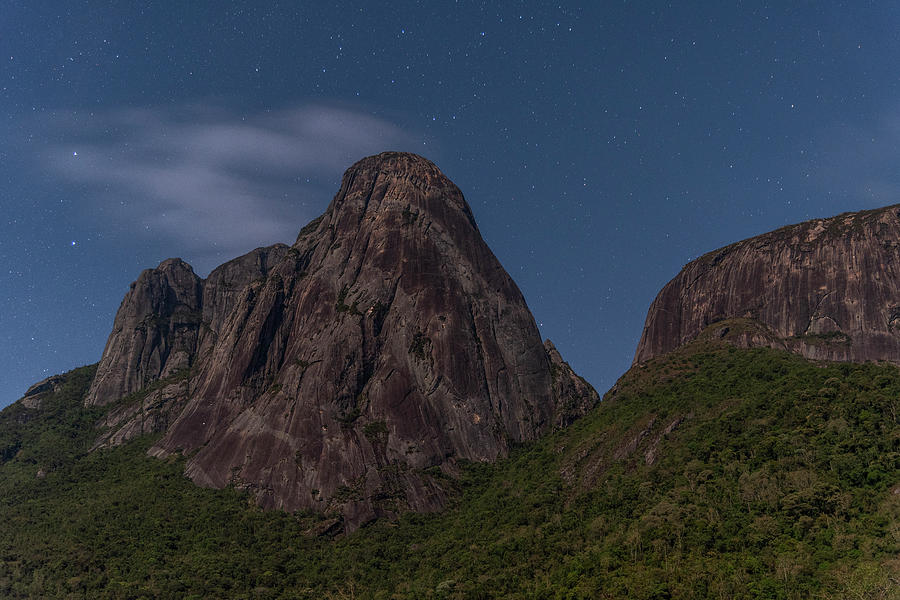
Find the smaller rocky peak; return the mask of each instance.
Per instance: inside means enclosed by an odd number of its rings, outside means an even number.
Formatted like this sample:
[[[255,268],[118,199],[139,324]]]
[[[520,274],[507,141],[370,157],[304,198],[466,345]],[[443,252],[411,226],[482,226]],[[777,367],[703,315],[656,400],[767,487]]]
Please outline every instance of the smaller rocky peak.
[[[178,258],[163,260],[157,268],[144,270],[131,286],[118,311],[94,380],[85,400],[86,406],[107,404],[143,388],[152,382],[191,365],[195,356],[201,320],[202,296],[202,282],[189,264]]]
[[[592,409],[600,400],[600,396],[590,384],[576,373],[564,359],[551,341],[547,338],[543,344],[548,359],[551,377],[551,388],[554,404],[554,427],[566,427]]]
[[[178,257],[174,257],[163,260],[155,270],[162,272],[173,272],[186,271],[192,273],[194,272],[190,264]]]
[[[158,267],[144,270],[130,286],[130,290],[119,309],[127,309],[131,314],[141,316],[170,313],[179,308],[195,311],[200,310],[202,291],[202,279],[195,274],[191,265],[179,258],[170,258],[161,262]]]
[[[157,267],[143,270],[137,280],[131,284],[132,290],[135,285],[139,285],[143,280],[152,279],[159,279],[163,278],[174,283],[181,281],[190,281],[199,280],[199,277],[195,274],[191,265],[180,258],[175,257],[163,260]]]
[[[191,265],[179,258],[170,258],[163,261],[155,269],[145,269],[130,286],[131,310],[145,313],[172,310],[177,305],[184,305],[193,310],[199,310],[200,304],[202,280],[195,274]],[[123,306],[129,298],[127,294]]]
[[[206,279],[206,282],[227,280],[233,278],[243,280],[251,280],[255,277],[264,277],[272,267],[282,260],[289,250],[289,245],[278,243],[270,246],[259,247],[241,256],[231,260],[215,268]]]
[[[288,255],[290,247],[284,244],[277,244],[270,246],[257,248],[244,255],[229,261],[214,269],[204,281],[202,305],[202,318],[205,325],[203,343],[214,340],[224,326],[226,320],[241,293],[251,282],[264,280],[275,267]]]

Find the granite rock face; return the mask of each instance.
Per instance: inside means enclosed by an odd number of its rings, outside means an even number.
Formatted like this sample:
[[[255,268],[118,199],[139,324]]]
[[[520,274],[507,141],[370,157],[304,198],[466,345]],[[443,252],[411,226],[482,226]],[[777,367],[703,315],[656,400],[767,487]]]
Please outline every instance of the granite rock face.
[[[201,322],[201,305],[202,297],[201,280],[187,263],[177,258],[166,260],[156,268],[143,271],[123,300],[116,317],[95,377],[85,401],[87,405],[102,405],[142,389],[155,380],[166,377],[179,370],[190,367],[196,352]]]
[[[742,345],[763,345],[784,348],[814,359],[861,362],[869,360],[883,360],[900,363],[900,205],[809,221],[751,238],[711,252],[686,265],[679,274],[662,289],[650,307],[634,361],[636,365],[671,350],[697,337],[706,327],[727,319],[738,319],[739,336],[724,326],[719,335],[733,337]],[[747,327],[748,319],[762,326]]]
[[[601,400],[599,395],[589,383],[575,373],[568,363],[564,361],[561,355],[549,339],[544,341],[544,347],[550,364],[550,368],[555,409],[555,426],[566,427],[579,417],[583,415]]]
[[[98,445],[116,444],[148,429],[166,431],[151,453],[160,456],[182,451],[190,455],[186,472],[197,484],[219,488],[231,484],[251,490],[261,505],[288,510],[307,509],[340,515],[347,530],[381,515],[440,509],[447,499],[442,482],[458,460],[489,461],[507,455],[510,443],[534,439],[554,425],[564,425],[596,404],[598,394],[566,365],[551,344],[546,350],[520,291],[483,241],[462,193],[430,161],[411,154],[386,153],[360,160],[345,173],[340,190],[324,214],[301,230],[295,245],[260,249],[220,267],[202,282],[180,261],[166,261],[157,270],[145,271],[123,302],[88,401],[103,404],[146,386],[154,377],[159,383],[140,402],[110,415]],[[149,313],[162,324],[149,333],[139,329]]]
[[[221,265],[212,271],[202,284],[202,319],[203,327],[198,345],[198,353],[202,353],[216,343],[217,333],[222,330],[226,320],[240,295],[251,282],[264,280],[271,269],[283,260],[290,247],[284,244],[277,244],[272,246],[259,248]]]

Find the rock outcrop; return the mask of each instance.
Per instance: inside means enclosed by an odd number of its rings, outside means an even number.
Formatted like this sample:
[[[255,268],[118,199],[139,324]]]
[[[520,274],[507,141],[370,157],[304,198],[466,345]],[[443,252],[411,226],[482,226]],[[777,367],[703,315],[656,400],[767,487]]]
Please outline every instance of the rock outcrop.
[[[600,401],[599,395],[589,383],[575,373],[568,363],[564,361],[561,355],[549,339],[544,341],[544,346],[550,365],[551,376],[556,418],[555,425],[561,427],[567,427],[576,419],[584,414]]]
[[[663,288],[650,307],[634,361],[636,365],[667,352],[697,337],[707,326],[729,319],[738,319],[718,332],[741,345],[761,345],[785,348],[814,359],[861,362],[869,360],[883,360],[900,363],[900,205],[880,209],[839,215],[833,218],[813,220],[754,237],[711,252],[686,265],[678,275]]]
[[[189,264],[177,258],[165,260],[157,268],[145,270],[131,286],[119,309],[95,378],[86,399],[86,405],[102,405],[144,389],[153,382],[190,368],[199,354],[210,350],[237,297],[250,282],[265,279],[270,265],[279,263],[289,249],[288,245],[279,244],[269,247],[259,248],[216,268],[205,281],[196,276]]]
[[[506,455],[511,443],[534,439],[555,424],[564,425],[593,406],[598,394],[566,365],[551,344],[546,350],[520,291],[481,238],[470,209],[458,188],[428,160],[411,154],[385,153],[356,162],[344,175],[341,188],[324,214],[301,230],[295,245],[260,249],[216,269],[203,282],[182,262],[174,259],[143,273],[123,301],[87,402],[102,405],[158,382],[129,405],[111,412],[98,445],[111,445],[148,430],[166,431],[151,453],[160,457],[177,451],[188,454],[187,473],[199,485],[221,487],[231,484],[251,490],[262,506],[340,514],[348,530],[375,517],[407,510],[429,511],[443,507],[447,496],[441,482],[459,460],[490,461]]]
[[[202,320],[203,326],[198,347],[198,354],[210,350],[217,338],[217,333],[223,329],[225,322],[239,297],[251,282],[265,280],[272,268],[280,263],[288,253],[289,245],[277,244],[273,246],[258,248],[242,256],[225,263],[213,270],[203,282],[202,305]]]
[[[118,311],[95,377],[85,401],[87,405],[102,405],[144,388],[154,381],[190,367],[196,352],[201,322],[201,281],[188,264],[179,259],[167,259],[156,268],[143,271],[124,298]]]
[[[58,391],[65,381],[64,375],[54,375],[38,382],[29,387],[20,401],[26,407],[32,409],[40,408],[43,398],[49,394]]]

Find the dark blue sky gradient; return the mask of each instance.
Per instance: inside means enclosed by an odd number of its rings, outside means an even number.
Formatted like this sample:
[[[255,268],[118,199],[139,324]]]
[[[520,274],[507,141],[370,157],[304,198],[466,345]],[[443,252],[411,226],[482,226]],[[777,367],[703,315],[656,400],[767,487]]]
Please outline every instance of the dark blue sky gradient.
[[[687,262],[706,251],[789,223],[898,202],[900,186],[900,5],[893,3],[702,3],[614,2],[551,5],[543,2],[437,2],[347,3],[207,3],[7,2],[0,13],[0,404],[16,400],[33,381],[99,359],[120,300],[140,271],[174,255],[183,257],[202,275],[220,263],[257,246],[292,241],[301,227],[325,209],[345,168],[364,155],[387,149],[414,151],[432,159],[464,191],[486,240],[520,286],[545,336],[551,338],[574,368],[603,392],[628,368],[650,303],[659,288]]]

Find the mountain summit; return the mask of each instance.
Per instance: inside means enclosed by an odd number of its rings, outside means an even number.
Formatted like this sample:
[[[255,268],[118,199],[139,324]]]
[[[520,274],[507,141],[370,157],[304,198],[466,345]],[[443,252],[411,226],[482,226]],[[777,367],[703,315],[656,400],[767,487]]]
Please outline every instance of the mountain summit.
[[[720,326],[717,335],[726,336],[745,346],[769,346],[793,351],[809,358],[858,362],[881,360],[900,362],[900,204],[879,209],[843,214],[830,218],[807,221],[726,246],[690,262],[660,292],[650,307],[634,361],[636,365],[665,353],[697,337],[708,326],[731,318],[742,321]]]
[[[511,443],[532,440],[555,425],[564,425],[596,403],[598,394],[573,373],[548,341],[545,347],[520,291],[482,239],[464,195],[432,162],[412,154],[388,152],[360,160],[345,173],[340,189],[324,214],[303,228],[294,244],[261,248],[218,267],[203,281],[181,259],[170,259],[141,274],[124,298],[85,404],[111,406],[98,446],[118,444],[139,434],[160,430],[164,435],[150,452],[158,457],[178,452],[188,454],[187,473],[199,485],[214,487],[233,485],[251,490],[260,505],[288,510],[307,509],[333,514],[349,529],[380,515],[440,509],[447,498],[442,484],[458,460],[491,461],[506,455]]]

